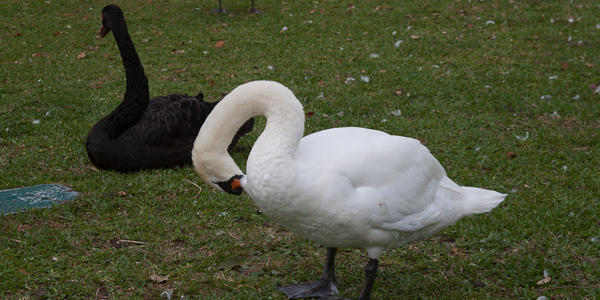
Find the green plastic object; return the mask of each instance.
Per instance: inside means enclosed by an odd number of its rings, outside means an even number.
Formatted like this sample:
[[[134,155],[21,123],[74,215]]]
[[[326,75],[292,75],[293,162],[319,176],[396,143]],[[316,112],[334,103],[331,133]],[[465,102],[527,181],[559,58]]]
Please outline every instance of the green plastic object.
[[[50,207],[54,204],[58,204],[72,200],[80,194],[76,191],[66,186],[55,184],[43,184],[34,186],[4,190],[0,191],[0,213],[9,214],[35,208],[45,208]]]

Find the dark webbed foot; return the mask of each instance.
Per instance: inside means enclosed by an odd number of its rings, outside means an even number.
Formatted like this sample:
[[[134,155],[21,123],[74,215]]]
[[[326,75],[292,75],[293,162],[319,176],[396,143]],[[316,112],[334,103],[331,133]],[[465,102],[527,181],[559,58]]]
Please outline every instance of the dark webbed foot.
[[[339,292],[338,291],[333,280],[330,280],[321,278],[320,280],[313,282],[298,284],[283,286],[274,288],[286,294],[290,298],[315,298],[322,297],[318,299],[335,299],[333,298],[322,298],[335,295]]]
[[[318,281],[306,283],[290,285],[274,288],[286,294],[290,298],[317,298],[327,300],[338,299],[334,297],[329,297],[336,295],[338,291],[335,285],[334,262],[337,248],[327,248],[327,257],[322,277]]]

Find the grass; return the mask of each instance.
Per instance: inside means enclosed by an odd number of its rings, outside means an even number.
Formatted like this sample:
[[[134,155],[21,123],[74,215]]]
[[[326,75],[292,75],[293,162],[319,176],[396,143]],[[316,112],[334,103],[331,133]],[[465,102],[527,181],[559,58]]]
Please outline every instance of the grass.
[[[173,1],[121,1],[130,30],[150,81],[151,95],[203,92],[208,100],[221,100],[222,94],[247,81],[263,79],[278,81],[291,88],[312,116],[307,118],[306,133],[339,126],[361,126],[420,139],[445,166],[451,178],[462,185],[483,187],[509,193],[507,200],[489,214],[467,218],[428,240],[413,243],[383,255],[373,299],[538,299],[594,299],[600,296],[600,256],[599,160],[600,96],[589,86],[600,84],[600,6],[593,1],[399,1],[383,4],[379,1],[257,1],[264,14],[248,15],[249,1],[225,1],[226,8],[238,11],[228,15],[213,15],[217,1]],[[45,209],[0,216],[0,299],[159,299],[165,290],[185,299],[285,299],[273,286],[316,279],[321,272],[325,248],[298,238],[260,213],[250,198],[217,193],[202,183],[191,167],[126,174],[95,170],[87,159],[83,143],[91,126],[118,105],[125,88],[124,73],[113,36],[96,39],[103,3],[72,1],[5,1],[0,8],[2,31],[0,38],[0,190],[52,182],[70,186],[84,194],[74,202]],[[339,294],[356,298],[363,283],[364,250],[345,249],[338,255]],[[241,141],[233,156],[242,165],[265,120],[260,119],[254,132]],[[234,270],[219,270],[220,263],[231,256],[241,260]],[[169,276],[166,282],[152,281],[152,275]],[[550,282],[538,284],[546,276]]]

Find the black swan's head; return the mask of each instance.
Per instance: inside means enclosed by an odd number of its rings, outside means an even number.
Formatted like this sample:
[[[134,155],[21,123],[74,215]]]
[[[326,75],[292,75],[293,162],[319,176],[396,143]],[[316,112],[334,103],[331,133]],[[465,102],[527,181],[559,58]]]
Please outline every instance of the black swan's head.
[[[118,6],[114,5],[108,5],[103,8],[101,15],[101,28],[98,34],[103,38],[112,30],[111,26],[114,21],[118,19],[125,19],[122,10]]]

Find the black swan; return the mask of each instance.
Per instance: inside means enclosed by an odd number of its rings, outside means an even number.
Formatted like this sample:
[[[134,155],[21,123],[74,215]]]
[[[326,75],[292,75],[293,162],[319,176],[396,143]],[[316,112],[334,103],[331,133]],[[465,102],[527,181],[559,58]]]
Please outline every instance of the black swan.
[[[214,9],[211,11],[218,13],[224,13],[229,12],[225,9],[223,9],[221,4],[222,0],[219,0],[219,7],[218,9]],[[252,6],[249,12],[252,13],[262,13],[262,11],[259,11],[255,9],[254,0],[252,0]]]
[[[93,126],[86,140],[86,148],[90,161],[99,168],[126,172],[191,164],[191,152],[194,141],[204,121],[217,103],[204,102],[202,92],[194,97],[183,94],[172,94],[150,99],[149,94],[148,81],[136,50],[128,31],[123,11],[117,5],[108,5],[102,9],[102,24],[99,34],[102,38],[112,31],[118,46],[125,70],[127,81],[126,90],[123,101],[117,108]],[[250,119],[240,128],[229,146],[231,150],[240,137],[252,130],[254,120]]]

